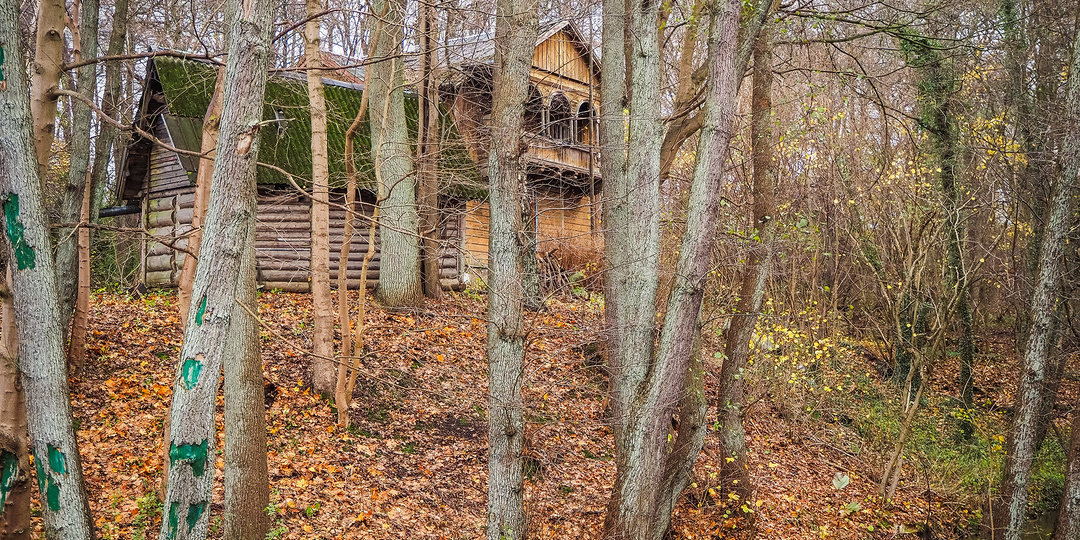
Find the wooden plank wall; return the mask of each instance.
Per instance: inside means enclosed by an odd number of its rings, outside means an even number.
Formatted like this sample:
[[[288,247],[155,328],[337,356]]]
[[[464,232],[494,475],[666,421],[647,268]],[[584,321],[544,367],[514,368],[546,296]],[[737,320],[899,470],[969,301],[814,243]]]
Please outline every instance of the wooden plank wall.
[[[593,81],[588,65],[575,45],[565,32],[560,31],[536,47],[533,59],[533,65],[541,69],[588,85]]]
[[[569,199],[555,195],[547,196],[540,195],[536,201],[538,250],[542,254],[556,249],[556,256],[573,266],[579,260],[594,258],[597,253],[603,249],[603,235],[591,232],[589,198]],[[488,261],[488,245],[490,210],[487,201],[467,201],[463,209],[464,241],[464,263],[468,268],[482,273],[486,272]]]
[[[148,191],[152,197],[163,192],[192,187],[194,182],[182,165],[177,153],[158,146],[154,145],[150,155],[150,179]],[[171,145],[173,144],[167,128],[165,122],[159,120],[154,123],[153,130],[155,137]]]
[[[278,289],[291,292],[305,292],[309,290],[310,246],[310,203],[297,194],[259,194],[256,230],[256,249],[258,280],[265,290]],[[189,231],[193,212],[194,188],[152,194],[146,219],[148,228],[153,235],[165,238],[175,238]],[[160,242],[150,242],[147,252],[145,283],[151,287],[176,287],[185,255]],[[455,285],[460,275],[458,252],[461,235],[461,220],[454,212],[443,228],[443,246],[440,261],[440,275],[446,286]],[[331,285],[336,288],[341,246],[344,234],[345,209],[332,207],[330,218],[330,265]],[[347,268],[350,287],[357,288],[367,247],[368,232],[366,226],[353,237]],[[370,288],[377,284],[380,258],[377,251],[369,267],[368,282]],[[364,214],[371,217],[372,205],[364,205]],[[177,247],[186,248],[186,238],[176,241]],[[336,199],[333,203],[342,204],[344,199]]]

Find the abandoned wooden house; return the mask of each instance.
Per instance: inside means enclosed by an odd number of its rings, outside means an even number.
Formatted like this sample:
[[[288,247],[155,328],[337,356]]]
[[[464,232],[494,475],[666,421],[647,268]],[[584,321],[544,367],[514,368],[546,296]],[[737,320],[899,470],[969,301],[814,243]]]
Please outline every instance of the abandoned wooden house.
[[[539,252],[559,251],[562,256],[593,252],[598,247],[590,224],[592,196],[600,183],[593,139],[595,114],[592,102],[598,70],[587,48],[569,22],[550,26],[541,35],[534,58],[533,97],[529,106],[528,182]],[[444,106],[439,163],[440,215],[440,277],[445,287],[459,287],[487,267],[487,239],[486,166],[486,126],[490,114],[491,60],[481,48],[475,48],[446,72],[442,90]],[[293,184],[307,190],[311,175],[310,130],[305,81],[296,76],[274,75],[267,84],[264,115],[271,127],[260,131],[259,161],[273,167],[259,167],[256,245],[258,280],[263,289],[309,291],[310,201]],[[141,278],[148,287],[176,287],[185,256],[186,234],[190,229],[199,156],[174,151],[138,135],[128,145],[120,170],[117,198],[137,208],[149,234],[163,241],[145,241],[140,244]],[[176,149],[199,152],[203,119],[209,105],[217,70],[207,63],[163,57],[148,60],[144,91],[135,120],[144,131]],[[334,203],[343,203],[345,132],[359,108],[362,86],[324,77],[328,115],[331,197],[331,279],[336,280],[346,212]],[[356,152],[363,212],[371,215],[374,201],[372,165],[366,152]],[[354,236],[346,270],[355,287],[367,245],[367,234]],[[418,102],[413,94],[405,100],[410,135],[415,136]],[[369,143],[366,128],[358,130],[356,148],[365,149]],[[369,273],[369,283],[378,283],[378,252]],[[465,51],[464,42],[450,51]]]

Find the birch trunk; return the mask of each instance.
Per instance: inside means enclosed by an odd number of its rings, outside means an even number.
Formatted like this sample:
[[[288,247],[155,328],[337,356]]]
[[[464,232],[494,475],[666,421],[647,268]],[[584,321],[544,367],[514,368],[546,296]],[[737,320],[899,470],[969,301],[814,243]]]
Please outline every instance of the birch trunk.
[[[406,4],[405,0],[377,0],[372,3],[372,11],[386,14],[372,39],[376,39],[370,82],[370,125],[372,154],[381,156],[378,202],[380,209],[380,265],[379,282],[375,292],[375,299],[387,307],[417,306],[423,301],[420,271],[420,244],[418,238],[418,218],[416,200],[416,183],[405,121],[401,50]]]
[[[489,367],[489,422],[487,536],[489,540],[517,540],[525,537],[526,525],[522,452],[524,444],[524,430],[522,388],[524,373],[524,300],[523,268],[520,255],[527,237],[522,222],[522,210],[525,173],[523,154],[524,113],[538,25],[537,0],[500,0],[497,4],[496,18],[494,87],[488,176],[490,180],[489,287],[487,352]]]
[[[29,87],[22,69],[4,69],[8,89],[0,92],[0,197],[3,201],[4,233],[8,241],[8,259],[13,266],[14,317],[18,322],[19,370],[26,397],[26,412],[30,440],[34,453],[47,538],[90,539],[92,527],[72,419],[64,357],[55,272],[42,200],[42,186],[31,137],[34,128],[27,94],[20,90]],[[18,31],[19,3],[13,0],[0,0],[0,43],[17,45],[5,49],[5,65],[24,66]]]
[[[334,324],[333,301],[330,288],[329,261],[329,180],[327,145],[327,112],[322,80],[322,63],[320,47],[320,18],[315,17],[307,22],[304,29],[305,57],[311,120],[312,185],[311,230],[311,286],[314,316],[313,357],[313,386],[316,393],[328,397],[333,395],[335,388],[334,346],[333,342]],[[313,17],[323,10],[323,3],[319,0],[307,0],[305,4],[308,17]],[[346,321],[343,321],[342,331],[347,332]]]
[[[719,482],[723,494],[735,492],[743,501],[749,500],[753,490],[747,467],[747,453],[743,423],[745,400],[745,379],[741,375],[748,362],[749,346],[761,306],[772,259],[772,234],[773,194],[776,186],[777,170],[774,155],[775,144],[772,132],[772,115],[771,95],[773,59],[770,38],[766,32],[757,38],[753,54],[751,139],[753,171],[753,217],[756,242],[752,246],[738,302],[726,339],[725,358],[721,367],[717,392],[717,408],[718,420],[717,437],[720,460]]]
[[[3,325],[0,329],[0,537],[15,540],[29,540],[31,536],[31,489],[25,398],[19,379],[17,355],[18,348],[12,292],[9,286],[12,276],[6,248],[3,255],[5,270],[4,282],[0,286],[0,316]]]
[[[1039,253],[1039,266],[1031,303],[1031,326],[1022,360],[1016,400],[1014,421],[1008,437],[1006,458],[1000,491],[1004,502],[996,505],[993,522],[999,530],[992,531],[993,537],[1017,540],[1021,538],[1026,515],[1028,492],[1043,406],[1044,387],[1048,382],[1051,365],[1050,357],[1056,354],[1054,339],[1062,284],[1062,262],[1071,220],[1080,164],[1080,77],[1069,76],[1067,102],[1067,127],[1062,147],[1062,172],[1052,198],[1050,216],[1045,228]],[[1074,65],[1080,58],[1080,35],[1074,47]]]
[[[33,122],[33,140],[40,182],[47,180],[48,165],[52,152],[57,113],[57,98],[51,92],[59,86],[64,61],[65,43],[64,33],[66,28],[65,22],[67,13],[64,0],[43,0],[39,2],[31,84],[31,100],[30,109]],[[16,44],[22,41],[6,41]]]
[[[171,460],[167,473],[168,483],[160,540],[206,538],[213,483],[216,440],[214,418],[215,403],[224,359],[234,349],[230,336],[236,329],[234,322],[248,315],[237,300],[243,300],[242,260],[251,248],[249,241],[255,218],[255,170],[269,57],[273,3],[255,0],[238,3],[229,41],[219,139],[200,261],[197,266],[193,289],[193,309],[189,315],[174,385],[169,448]]]

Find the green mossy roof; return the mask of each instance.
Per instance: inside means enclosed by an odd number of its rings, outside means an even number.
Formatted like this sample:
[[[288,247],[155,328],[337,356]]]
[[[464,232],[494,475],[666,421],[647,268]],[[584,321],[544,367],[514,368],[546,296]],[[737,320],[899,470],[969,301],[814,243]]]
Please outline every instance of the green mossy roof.
[[[261,131],[259,161],[280,168],[297,177],[297,182],[305,187],[310,184],[312,164],[310,148],[310,121],[306,83],[302,80],[281,76],[272,76],[267,82],[263,120],[274,120],[276,111],[281,110],[290,121],[281,136],[276,124],[268,124]],[[167,102],[169,115],[197,119],[200,126],[208,107],[215,83],[216,70],[212,65],[194,61],[163,57],[154,60],[157,75]],[[357,86],[330,82],[324,86],[328,114],[327,131],[330,181],[331,187],[344,187],[346,180],[344,159],[345,135],[360,106],[362,92]],[[447,112],[443,110],[442,127],[443,150],[439,161],[440,188],[447,194],[461,196],[484,190],[479,173]],[[369,131],[366,120],[355,137],[357,169],[361,186],[373,190],[374,178],[370,154]],[[405,111],[410,140],[415,141],[418,115],[418,100],[415,93],[406,92]],[[264,166],[258,169],[258,183],[263,184],[288,184],[288,177]],[[176,141],[177,146],[189,150],[199,150],[198,138],[185,137]]]

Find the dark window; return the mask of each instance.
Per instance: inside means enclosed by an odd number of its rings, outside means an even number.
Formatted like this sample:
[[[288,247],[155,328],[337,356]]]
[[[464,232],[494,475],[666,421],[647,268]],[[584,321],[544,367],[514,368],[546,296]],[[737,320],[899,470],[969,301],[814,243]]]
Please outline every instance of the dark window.
[[[530,85],[529,90],[529,95],[525,109],[525,130],[529,132],[536,133],[540,132],[544,123],[544,102],[543,97],[539,91],[535,86]]]
[[[553,139],[561,141],[571,141],[571,128],[572,112],[570,104],[565,95],[560,93],[553,96],[549,112],[549,124],[548,135]]]
[[[590,102],[586,101],[581,103],[578,108],[576,122],[576,139],[578,143],[585,145],[589,145],[593,144],[593,135],[595,122],[593,109]]]

